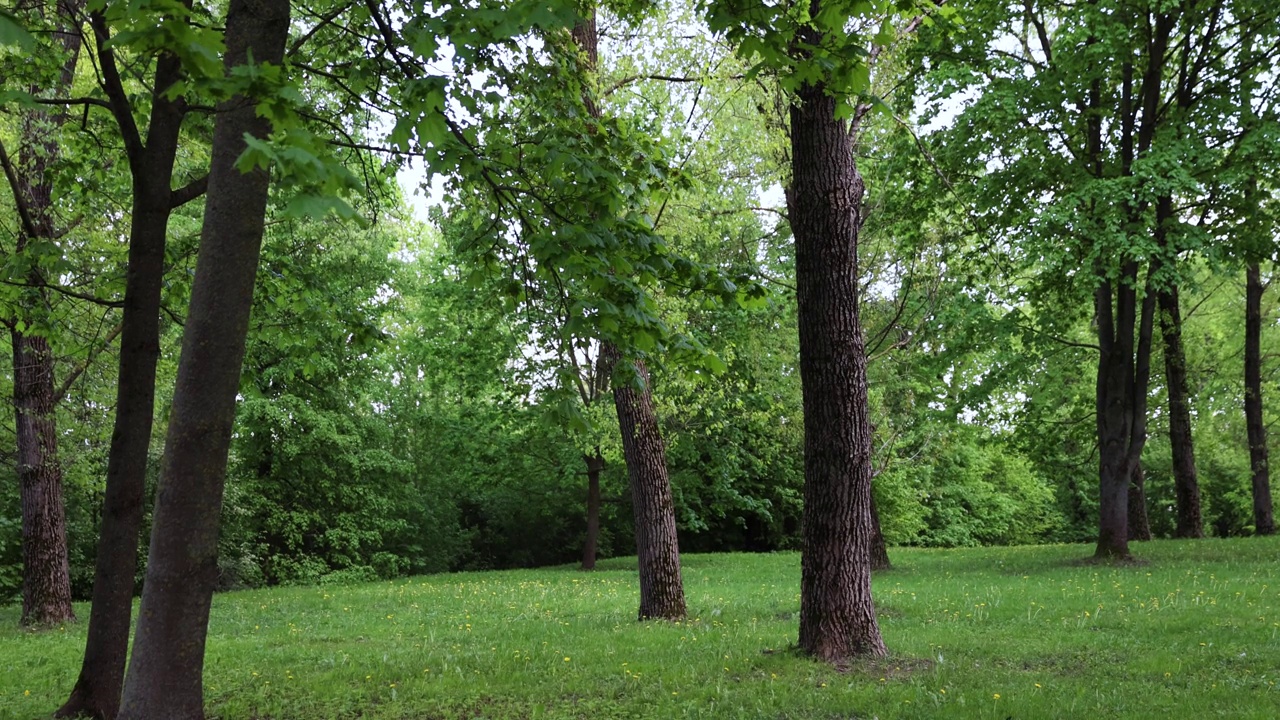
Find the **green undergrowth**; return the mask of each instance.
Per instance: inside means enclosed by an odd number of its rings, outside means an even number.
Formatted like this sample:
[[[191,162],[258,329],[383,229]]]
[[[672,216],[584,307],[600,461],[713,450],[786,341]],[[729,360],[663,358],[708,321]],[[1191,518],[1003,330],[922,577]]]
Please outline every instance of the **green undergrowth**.
[[[275,588],[218,595],[214,601],[205,679],[210,717],[234,720],[356,718],[1141,718],[1280,718],[1280,538],[1158,542],[1135,545],[1145,564],[1081,565],[1090,548],[1079,545],[945,550],[895,549],[895,568],[874,577],[875,594],[890,658],[837,668],[804,659],[792,650],[797,632],[799,561],[797,554],[687,556],[683,566],[691,616],[685,623],[636,623],[637,587],[634,559],[612,559],[590,574],[567,568],[428,576],[366,585]],[[78,670],[85,623],[40,633],[17,630],[18,607],[0,608],[0,717],[45,718],[65,698]]]

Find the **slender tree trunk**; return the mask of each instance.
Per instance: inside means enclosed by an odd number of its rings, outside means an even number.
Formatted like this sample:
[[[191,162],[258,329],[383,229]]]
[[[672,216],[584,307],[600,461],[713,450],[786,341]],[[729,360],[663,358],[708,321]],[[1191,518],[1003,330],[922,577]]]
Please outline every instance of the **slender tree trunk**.
[[[236,97],[223,104],[215,123],[206,209],[154,516],[147,570],[135,642],[126,677],[120,717],[129,720],[183,720],[204,718],[202,676],[209,610],[217,575],[217,544],[224,478],[264,223],[269,181],[265,169],[242,174],[234,165],[245,147],[245,134],[264,139],[271,130],[269,121],[258,116],[252,98]],[[227,15],[225,64],[229,70],[248,62],[281,64],[289,27],[289,0],[231,0]]]
[[[1128,504],[1128,541],[1147,541],[1152,540],[1145,493],[1145,474],[1141,462],[1135,464],[1130,480]]]
[[[872,529],[872,536],[870,554],[871,570],[884,570],[891,569],[892,565],[887,550],[887,545],[881,527],[877,503],[872,492],[870,510]]]
[[[169,54],[158,59],[146,145],[136,147],[130,157],[133,185],[133,205],[124,303],[115,418],[109,457],[86,649],[80,674],[67,702],[55,713],[59,717],[89,716],[109,720],[118,714],[125,671],[147,468],[154,413],[156,366],[160,352],[159,327],[167,228],[173,202],[170,188],[184,109],[182,101],[165,99],[165,91],[180,78],[180,62]],[[122,87],[108,84],[121,112],[129,111]],[[100,48],[107,42],[105,21],[95,15],[94,22]],[[137,136],[131,120],[124,120],[122,133]]]
[[[871,426],[868,418],[865,350],[859,315],[857,242],[862,220],[863,181],[855,165],[852,130],[835,116],[836,102],[821,85],[803,84],[790,111],[793,180],[786,199],[795,240],[800,360],[805,428],[805,463],[801,600],[799,644],[804,652],[831,662],[857,655],[882,655],[887,653],[877,622],[871,594],[870,555],[873,533],[871,514]]]
[[[686,609],[680,566],[674,506],[666,464],[665,446],[661,436],[651,393],[648,373],[643,363],[637,362],[633,368],[644,388],[638,388],[629,381],[613,383],[614,403],[619,422],[633,501],[641,596],[638,616],[642,619],[679,619],[685,617]],[[590,7],[572,31],[572,37],[585,56],[588,72],[595,73],[598,60],[598,36],[594,6]],[[616,373],[621,354],[616,346],[604,341],[601,351],[601,365],[605,378]],[[598,119],[601,113],[591,93],[584,90],[584,102],[590,115]]]
[[[17,469],[22,509],[23,598],[21,623],[30,626],[49,626],[75,620],[71,598],[62,479],[58,456],[55,408],[54,357],[47,338],[31,332],[30,327],[42,324],[40,316],[48,302],[39,271],[34,269],[27,275],[31,287],[20,302],[21,314],[10,323],[13,355],[13,385],[17,446]],[[16,252],[22,255],[34,241],[53,241],[58,231],[55,226],[52,169],[60,154],[57,133],[68,117],[65,111],[40,109],[22,113],[16,176],[9,179],[24,219],[17,235]],[[83,7],[82,0],[62,0],[56,3],[55,37],[63,58],[52,87],[30,87],[32,94],[61,96],[72,87],[81,44],[77,19]]]
[[[1165,369],[1169,411],[1169,432],[1172,451],[1172,464],[1176,496],[1177,521],[1175,535],[1181,538],[1204,538],[1189,405],[1185,352],[1182,341],[1182,323],[1177,286],[1158,293],[1160,325],[1165,348]]]
[[[686,615],[673,499],[667,472],[665,449],[652,399],[648,373],[642,362],[636,362],[633,369],[644,388],[639,388],[628,377],[613,383],[613,393],[630,483],[634,514],[640,585],[639,619],[681,619]],[[604,366],[615,377],[620,354],[615,346],[605,342],[602,352],[606,359]]]
[[[583,558],[581,569],[586,570],[593,570],[596,563],[600,522],[601,499],[600,488],[600,474],[604,467],[604,461],[597,446],[591,454],[583,456],[587,469],[588,486],[587,507],[587,527]]]
[[[1261,302],[1264,289],[1258,262],[1251,262],[1247,269],[1246,299],[1245,354],[1244,364],[1245,388],[1244,403],[1251,464],[1252,492],[1255,532],[1259,535],[1270,535],[1276,532],[1269,478],[1269,463],[1266,426],[1264,422],[1261,380],[1261,363],[1260,340],[1262,323]]]

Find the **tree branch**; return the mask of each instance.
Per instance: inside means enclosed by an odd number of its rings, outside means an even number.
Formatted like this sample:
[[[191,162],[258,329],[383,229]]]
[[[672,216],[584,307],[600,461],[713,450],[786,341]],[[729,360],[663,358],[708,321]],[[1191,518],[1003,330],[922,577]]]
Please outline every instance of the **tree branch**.
[[[91,348],[89,354],[69,372],[55,392],[53,401],[55,405],[61,402],[66,396],[74,382],[87,370],[99,354],[109,346],[122,331],[123,323],[117,323],[102,340],[101,346],[96,349]]]
[[[3,167],[4,172],[12,191],[16,207],[20,218],[24,233],[29,237],[35,238],[38,234],[33,219],[19,188],[17,175],[4,148],[3,142],[0,140],[0,163]]]
[[[176,209],[189,202],[194,200],[202,195],[207,191],[208,181],[208,176],[207,174],[177,189],[171,190],[170,197],[170,209]]]

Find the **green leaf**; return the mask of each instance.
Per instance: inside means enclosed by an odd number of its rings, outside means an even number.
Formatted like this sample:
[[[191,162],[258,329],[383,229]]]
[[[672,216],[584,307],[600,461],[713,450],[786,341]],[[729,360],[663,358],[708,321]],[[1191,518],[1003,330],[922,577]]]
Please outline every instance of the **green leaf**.
[[[15,46],[20,50],[30,52],[35,50],[36,46],[35,38],[20,24],[17,18],[8,11],[0,10],[0,46]]]

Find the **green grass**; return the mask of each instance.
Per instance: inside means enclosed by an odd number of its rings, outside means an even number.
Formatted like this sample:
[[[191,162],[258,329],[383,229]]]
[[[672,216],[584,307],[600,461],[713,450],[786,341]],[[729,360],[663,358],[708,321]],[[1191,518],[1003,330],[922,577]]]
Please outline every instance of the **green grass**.
[[[1266,718],[1280,718],[1280,538],[1154,542],[1135,546],[1145,565],[1092,566],[1075,563],[1090,551],[1085,545],[951,550],[895,550],[896,569],[875,576],[875,592],[891,659],[842,671],[798,657],[791,649],[797,633],[798,555],[698,555],[684,558],[689,622],[637,624],[635,560],[613,559],[590,575],[569,568],[432,576],[350,587],[294,587],[218,595],[214,602],[206,671],[206,701],[212,717],[231,719],[416,718]],[[60,704],[75,678],[84,636],[83,624],[38,634],[17,630],[18,609],[0,608],[0,717],[42,718]]]

